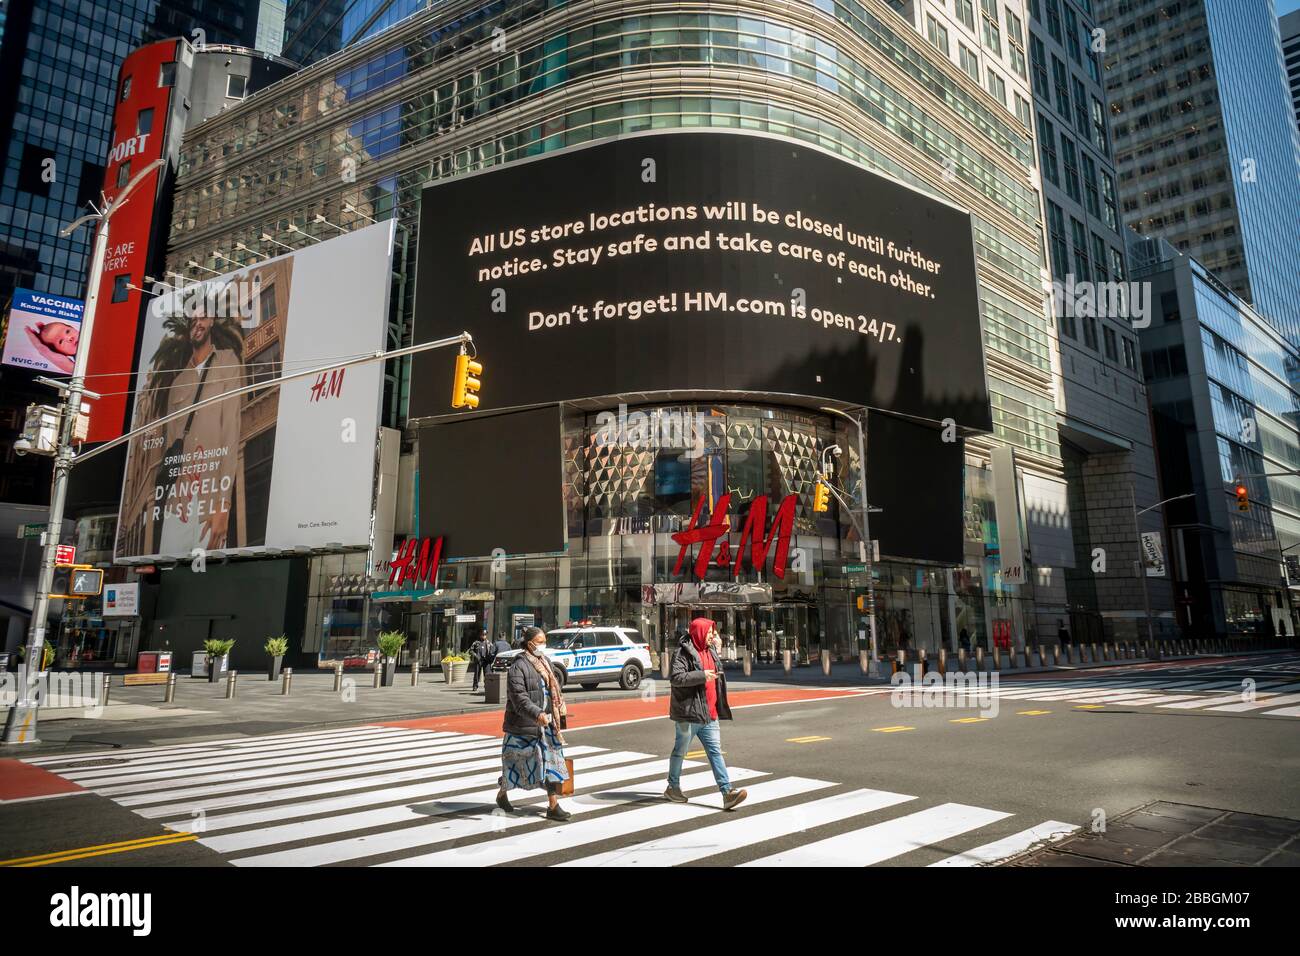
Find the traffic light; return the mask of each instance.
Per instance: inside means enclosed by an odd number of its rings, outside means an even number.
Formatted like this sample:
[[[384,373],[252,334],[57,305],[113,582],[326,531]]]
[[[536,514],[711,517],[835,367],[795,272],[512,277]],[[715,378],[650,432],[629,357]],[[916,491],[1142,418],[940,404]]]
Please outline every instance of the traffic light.
[[[1244,480],[1238,479],[1235,484],[1235,492],[1237,503],[1237,509],[1242,512],[1250,511],[1249,492]]]
[[[483,365],[463,352],[456,357],[451,407],[475,409],[479,406],[478,392],[481,387],[481,380],[477,377],[483,373]]]
[[[56,565],[49,597],[70,599],[83,598],[100,594],[102,590],[103,580],[103,570],[81,565]]]
[[[819,475],[816,480],[813,503],[813,511],[816,513],[824,513],[828,511],[830,494],[829,488],[825,476]]]

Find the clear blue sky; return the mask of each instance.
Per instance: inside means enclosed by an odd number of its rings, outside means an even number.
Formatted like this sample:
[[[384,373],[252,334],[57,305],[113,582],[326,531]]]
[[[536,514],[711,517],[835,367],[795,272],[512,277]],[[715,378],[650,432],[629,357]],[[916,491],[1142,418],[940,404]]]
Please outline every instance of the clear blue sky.
[[[1300,8],[1300,0],[1275,0],[1276,12],[1279,17],[1283,15],[1294,11]]]

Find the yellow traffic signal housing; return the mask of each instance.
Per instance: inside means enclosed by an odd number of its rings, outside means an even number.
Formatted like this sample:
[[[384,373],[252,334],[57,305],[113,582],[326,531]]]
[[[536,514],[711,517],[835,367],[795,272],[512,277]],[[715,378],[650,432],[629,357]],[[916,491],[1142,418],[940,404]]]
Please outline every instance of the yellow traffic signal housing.
[[[819,475],[816,481],[814,493],[813,510],[816,513],[824,513],[828,511],[829,507],[830,492],[824,475]]]
[[[483,373],[483,365],[466,354],[461,352],[456,358],[451,404],[453,408],[463,408],[476,409],[479,404],[478,392],[481,387],[481,380],[477,377]]]
[[[1246,512],[1250,510],[1249,492],[1247,487],[1243,481],[1239,479],[1235,485],[1235,491],[1237,503],[1237,509],[1242,512]]]

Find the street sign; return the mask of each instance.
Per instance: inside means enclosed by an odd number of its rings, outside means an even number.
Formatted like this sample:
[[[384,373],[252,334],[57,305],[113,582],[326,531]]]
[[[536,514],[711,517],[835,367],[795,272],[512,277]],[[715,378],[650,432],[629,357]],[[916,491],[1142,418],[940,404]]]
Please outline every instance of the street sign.
[[[848,564],[843,566],[842,573],[848,574],[855,573],[865,573],[867,569],[865,564],[857,563],[859,564]]]
[[[44,523],[21,524],[17,537],[23,539],[39,539],[48,526]]]
[[[71,545],[56,545],[56,564],[63,565],[70,565],[75,563],[76,548]]]

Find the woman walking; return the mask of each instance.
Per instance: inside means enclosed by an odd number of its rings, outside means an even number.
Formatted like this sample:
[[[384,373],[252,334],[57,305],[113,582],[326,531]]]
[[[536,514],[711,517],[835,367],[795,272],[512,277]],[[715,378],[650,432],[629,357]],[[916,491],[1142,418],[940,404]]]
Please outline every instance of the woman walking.
[[[539,627],[529,627],[524,630],[522,642],[525,653],[518,656],[512,664],[507,676],[507,699],[503,726],[502,773],[496,804],[509,813],[514,809],[508,798],[508,791],[514,789],[530,790],[546,788],[549,805],[546,818],[557,821],[567,821],[572,815],[559,806],[558,799],[562,783],[569,778],[563,750],[564,740],[561,731],[566,710],[561,688],[544,653],[546,635]]]

